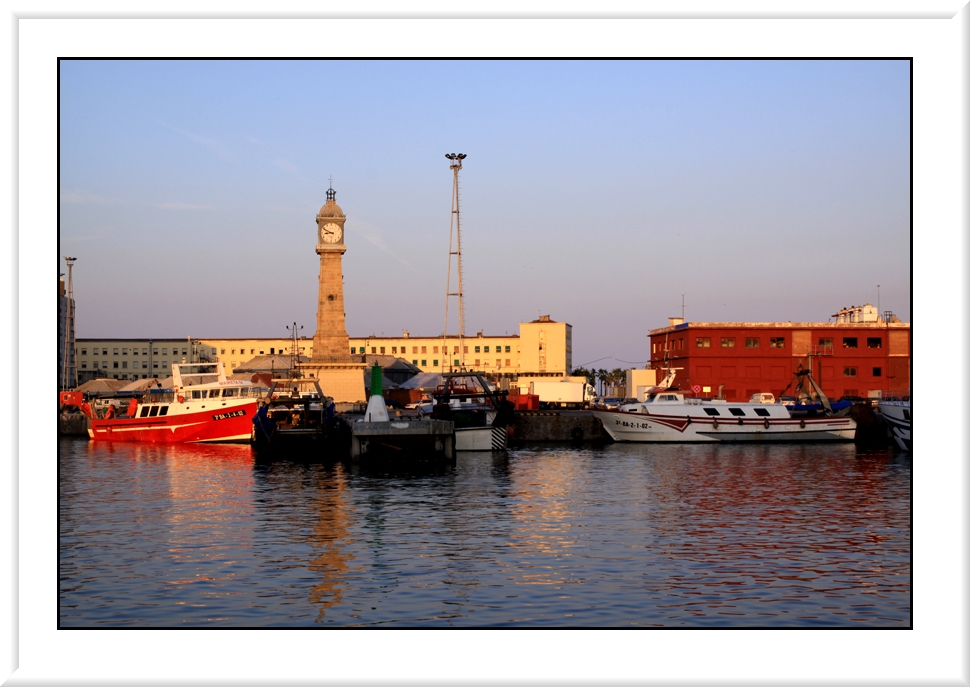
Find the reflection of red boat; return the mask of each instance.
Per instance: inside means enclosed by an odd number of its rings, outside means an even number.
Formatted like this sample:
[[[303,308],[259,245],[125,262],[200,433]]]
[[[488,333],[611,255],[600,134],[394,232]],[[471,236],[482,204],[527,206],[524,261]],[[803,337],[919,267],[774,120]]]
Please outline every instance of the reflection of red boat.
[[[81,405],[82,410],[90,419],[89,435],[93,440],[134,441],[162,443],[208,442],[248,442],[252,434],[252,422],[257,406],[258,398],[251,382],[227,379],[222,362],[202,364],[173,364],[172,389],[159,393],[146,393],[141,404],[137,399],[132,399],[125,414],[114,415],[114,406],[109,406],[102,418],[86,404]]]

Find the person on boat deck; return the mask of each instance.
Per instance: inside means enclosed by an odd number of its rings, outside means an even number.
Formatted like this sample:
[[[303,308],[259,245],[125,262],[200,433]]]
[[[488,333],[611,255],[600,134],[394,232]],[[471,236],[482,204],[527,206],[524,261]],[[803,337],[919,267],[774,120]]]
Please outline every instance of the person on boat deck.
[[[136,411],[137,411],[138,401],[136,398],[132,398],[129,403],[127,413],[127,417],[135,417]]]

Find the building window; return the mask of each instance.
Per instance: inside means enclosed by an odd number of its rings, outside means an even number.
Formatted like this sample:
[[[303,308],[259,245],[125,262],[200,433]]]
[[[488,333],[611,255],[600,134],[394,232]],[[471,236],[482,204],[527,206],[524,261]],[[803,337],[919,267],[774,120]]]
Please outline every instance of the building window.
[[[459,366],[459,364],[460,364],[458,359],[455,359],[453,365],[455,366]]]
[[[418,361],[419,360],[415,359],[413,361],[412,359],[412,364],[416,366],[418,365]]]
[[[116,355],[118,355],[119,351],[118,347],[113,349],[113,354]]]
[[[153,363],[153,368],[156,369],[159,367],[158,363],[156,362]]]
[[[769,339],[769,344],[770,348],[785,348],[785,341],[784,337],[773,337]]]
[[[735,338],[731,337],[721,337],[721,348],[731,348],[735,347]]]
[[[142,351],[142,355],[147,355],[147,348],[143,348]]]
[[[108,350],[107,348],[103,348],[102,351],[102,355],[108,355]]]
[[[380,347],[380,354],[385,354],[385,347]]]
[[[128,362],[127,361],[123,361],[122,364],[122,368],[127,369],[128,366]]]
[[[350,349],[350,353],[353,354],[357,353],[356,352],[356,347],[351,347]]]
[[[872,370],[872,376],[875,377],[881,377],[881,367],[873,367]]]
[[[438,366],[438,361],[439,360],[435,359],[433,361],[433,366],[436,367]]]
[[[476,367],[479,367],[480,365],[480,359],[475,359],[475,361],[474,363]]]
[[[843,337],[843,348],[858,348],[858,339],[855,337]]]
[[[122,348],[122,355],[127,355],[128,353],[128,349],[126,348]]]
[[[87,363],[82,361],[81,366],[82,369],[86,369],[87,367]]]
[[[505,362],[506,367],[509,367],[510,365],[510,359],[506,359]]]
[[[857,367],[844,367],[844,371],[843,373],[845,377],[855,377],[857,374]]]
[[[271,347],[273,348],[270,348],[270,354],[273,355],[275,354],[275,347]],[[213,354],[215,353],[215,349],[213,349]]]
[[[464,348],[463,353],[466,354],[469,352],[469,347],[464,345],[463,350]]]
[[[119,366],[119,365],[118,361],[113,361],[113,368],[117,369]]]
[[[438,346],[434,346],[433,349],[433,353],[437,353],[439,352],[439,348]]]
[[[162,353],[163,355],[167,355],[167,348],[162,348]]]
[[[87,355],[87,350],[83,348],[81,350],[81,354],[83,355]]]
[[[760,348],[760,339],[756,337],[746,337],[745,344],[746,348]]]
[[[489,349],[490,347],[486,345],[485,347],[484,345],[484,351],[485,353],[489,353]]]
[[[418,347],[416,346],[412,346],[412,354],[417,354],[418,352]],[[415,362],[416,364],[416,361]]]
[[[371,354],[376,354],[376,347],[371,347]]]
[[[475,346],[474,351],[474,352],[479,353],[481,352],[481,348],[480,346]]]
[[[507,345],[505,347],[505,352],[510,352],[510,347],[511,346]]]
[[[867,337],[867,348],[873,349],[877,349],[881,348],[881,344],[882,340],[881,337]]]
[[[421,352],[422,354],[426,354],[427,352],[427,348],[426,346],[422,346],[421,348]]]
[[[422,367],[426,367],[427,366],[426,359],[422,359],[421,361],[421,365]]]
[[[392,348],[392,354],[396,354],[397,352],[397,347],[395,346],[393,347]]]
[[[696,340],[696,348],[710,348],[710,337],[698,337]]]
[[[137,369],[139,368],[139,360],[138,362],[137,360],[132,362],[132,368]]]
[[[833,338],[820,338],[818,344],[820,348],[834,348]]]
[[[93,355],[98,355],[99,351],[99,349],[95,349],[97,348],[93,349]]]

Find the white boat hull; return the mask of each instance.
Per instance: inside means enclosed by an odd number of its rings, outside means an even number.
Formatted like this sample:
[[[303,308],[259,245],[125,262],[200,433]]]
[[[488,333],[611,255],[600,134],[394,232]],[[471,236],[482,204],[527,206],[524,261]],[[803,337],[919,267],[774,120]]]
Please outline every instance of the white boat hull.
[[[911,402],[902,402],[882,401],[879,406],[879,410],[886,421],[898,446],[904,451],[911,451]]]
[[[508,427],[469,427],[469,428],[455,428],[455,451],[501,451],[506,449],[508,436]]]
[[[688,413],[592,411],[594,416],[602,422],[605,429],[616,442],[799,442],[854,441],[857,423],[849,417],[815,417],[795,418],[778,416],[750,418],[721,417],[715,418]]]

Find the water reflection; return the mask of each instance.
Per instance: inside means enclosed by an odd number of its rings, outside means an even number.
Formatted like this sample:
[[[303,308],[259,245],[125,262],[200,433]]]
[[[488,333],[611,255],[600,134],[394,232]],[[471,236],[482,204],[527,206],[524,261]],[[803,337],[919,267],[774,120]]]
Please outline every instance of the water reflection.
[[[248,446],[157,446],[60,441],[60,622],[64,627],[107,625],[180,626],[208,625],[449,626],[651,625],[658,626],[907,626],[910,618],[910,459],[908,454],[858,453],[853,446],[663,446],[612,445],[598,449],[563,447],[460,456],[456,466],[431,470],[371,469],[349,464],[256,463]]]

